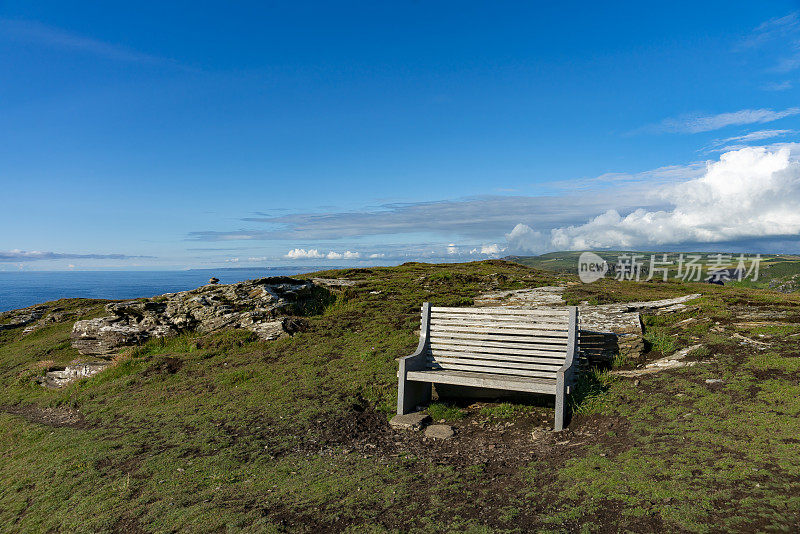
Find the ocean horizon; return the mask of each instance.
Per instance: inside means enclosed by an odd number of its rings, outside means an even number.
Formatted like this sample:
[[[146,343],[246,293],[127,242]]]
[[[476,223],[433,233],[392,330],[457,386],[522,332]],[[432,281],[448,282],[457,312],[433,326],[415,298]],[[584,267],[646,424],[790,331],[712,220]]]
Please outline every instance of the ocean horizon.
[[[0,271],[0,312],[16,309],[63,298],[90,298],[114,300],[156,296],[161,294],[189,290],[206,284],[212,276],[218,278],[221,284],[271,276],[290,276],[334,268],[330,266],[287,266],[285,267],[201,269],[174,271]]]

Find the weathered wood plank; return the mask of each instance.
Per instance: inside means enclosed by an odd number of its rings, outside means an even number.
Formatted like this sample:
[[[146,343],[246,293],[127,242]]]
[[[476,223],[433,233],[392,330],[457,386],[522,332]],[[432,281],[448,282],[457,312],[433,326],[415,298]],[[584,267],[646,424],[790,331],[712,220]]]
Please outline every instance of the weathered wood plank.
[[[474,308],[452,307],[440,307],[434,306],[430,308],[432,313],[438,312],[457,313],[468,313],[492,315],[509,315],[548,316],[555,316],[562,317],[566,320],[569,315],[569,310],[565,308],[530,309],[510,308],[496,308],[488,307]]]
[[[429,370],[427,371],[408,372],[408,380],[415,381],[457,385],[525,392],[555,394],[555,380],[526,377],[517,377],[506,375],[498,375],[490,373],[478,373],[466,371],[446,370]]]
[[[431,343],[435,343],[443,345],[466,346],[479,347],[484,351],[488,351],[492,349],[508,349],[528,351],[533,351],[544,350],[552,352],[557,352],[563,355],[566,349],[566,344],[558,342],[554,343],[549,343],[535,342],[536,338],[533,340],[522,339],[518,342],[513,341],[491,340],[485,340],[470,338],[464,338],[441,335],[431,336]]]
[[[502,361],[490,359],[478,359],[462,357],[450,357],[438,355],[434,355],[428,358],[429,363],[433,362],[443,364],[447,363],[491,367],[498,367],[517,370],[529,370],[540,371],[554,375],[561,366],[561,364],[524,363],[515,361]]]
[[[445,331],[439,330],[430,333],[430,339],[436,339],[443,340],[447,339],[460,340],[472,340],[490,342],[496,341],[500,342],[521,343],[525,343],[537,345],[545,344],[550,345],[560,345],[566,348],[566,339],[556,338],[544,338],[533,336],[492,333],[491,332],[477,333],[473,330],[459,331],[461,330]]]
[[[557,374],[544,371],[539,371],[518,369],[469,364],[463,363],[453,363],[429,362],[429,369],[439,369],[458,370],[482,372],[528,377],[549,378],[555,379]]]
[[[432,342],[430,346],[431,350],[435,352],[447,352],[471,354],[492,354],[497,356],[497,358],[522,358],[518,361],[524,361],[525,358],[535,357],[534,356],[562,361],[566,359],[566,351],[549,351],[533,349],[516,349],[454,344]]]
[[[538,324],[547,325],[550,327],[568,329],[568,324],[565,318],[551,317],[539,317],[533,318],[529,316],[508,315],[496,316],[473,314],[463,314],[443,313],[439,313],[432,313],[432,318],[434,321],[439,320],[462,320],[486,323],[490,324],[510,322],[522,322],[528,324]]]
[[[431,330],[436,331],[467,331],[479,333],[515,334],[532,336],[566,338],[568,337],[567,331],[557,330],[546,330],[539,328],[535,325],[529,325],[522,323],[511,323],[500,325],[496,324],[490,325],[477,323],[453,321],[437,321],[431,323]]]

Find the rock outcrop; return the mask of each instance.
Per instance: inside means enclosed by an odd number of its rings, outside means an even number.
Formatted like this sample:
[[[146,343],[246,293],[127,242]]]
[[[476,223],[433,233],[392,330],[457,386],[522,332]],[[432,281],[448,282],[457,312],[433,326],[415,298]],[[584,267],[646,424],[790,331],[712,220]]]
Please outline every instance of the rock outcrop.
[[[610,360],[616,353],[635,359],[642,355],[645,349],[640,312],[661,314],[677,312],[687,308],[685,303],[699,297],[701,294],[691,294],[675,298],[650,301],[594,305],[582,304],[579,308],[582,353],[592,360]],[[544,286],[531,289],[497,291],[484,293],[475,299],[475,306],[501,306],[527,308],[560,307],[565,305],[562,295],[566,288],[562,286]]]
[[[61,368],[54,368],[47,371],[44,376],[38,378],[38,382],[45,387],[52,389],[56,389],[61,388],[77,380],[92,376],[102,371],[112,363],[108,361],[102,361],[100,362],[74,362]]]
[[[42,318],[44,314],[48,311],[47,305],[35,305],[29,307],[0,313],[0,331],[26,326]]]
[[[108,355],[117,352],[121,347],[140,344],[152,338],[166,337],[189,331],[210,333],[229,328],[243,328],[255,332],[261,339],[270,340],[295,330],[297,323],[291,316],[305,315],[319,306],[329,294],[328,290],[311,282],[285,277],[271,277],[230,284],[210,284],[193,290],[109,304],[105,306],[110,316],[75,322],[71,336],[72,345],[83,355]]]

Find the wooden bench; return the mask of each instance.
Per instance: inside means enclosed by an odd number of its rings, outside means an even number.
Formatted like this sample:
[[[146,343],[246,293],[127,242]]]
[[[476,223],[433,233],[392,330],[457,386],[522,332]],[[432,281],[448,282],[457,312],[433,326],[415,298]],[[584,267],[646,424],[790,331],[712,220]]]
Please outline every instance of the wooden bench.
[[[419,345],[415,353],[399,360],[397,414],[405,414],[430,401],[432,384],[446,384],[555,395],[555,431],[563,429],[565,400],[577,378],[577,338],[578,316],[576,307],[545,309],[476,308],[432,307],[426,302],[422,307]]]

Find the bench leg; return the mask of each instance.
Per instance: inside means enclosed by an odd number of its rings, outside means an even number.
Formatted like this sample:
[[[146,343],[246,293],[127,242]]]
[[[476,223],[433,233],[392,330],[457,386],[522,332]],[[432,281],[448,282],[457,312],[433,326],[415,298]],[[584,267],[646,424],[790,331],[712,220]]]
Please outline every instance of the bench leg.
[[[556,393],[555,412],[555,416],[554,431],[559,431],[563,430],[563,426],[565,413],[565,391],[560,391]]]
[[[432,387],[430,383],[408,381],[402,376],[399,381],[397,414],[402,415],[415,411],[417,406],[429,403],[431,399]]]

